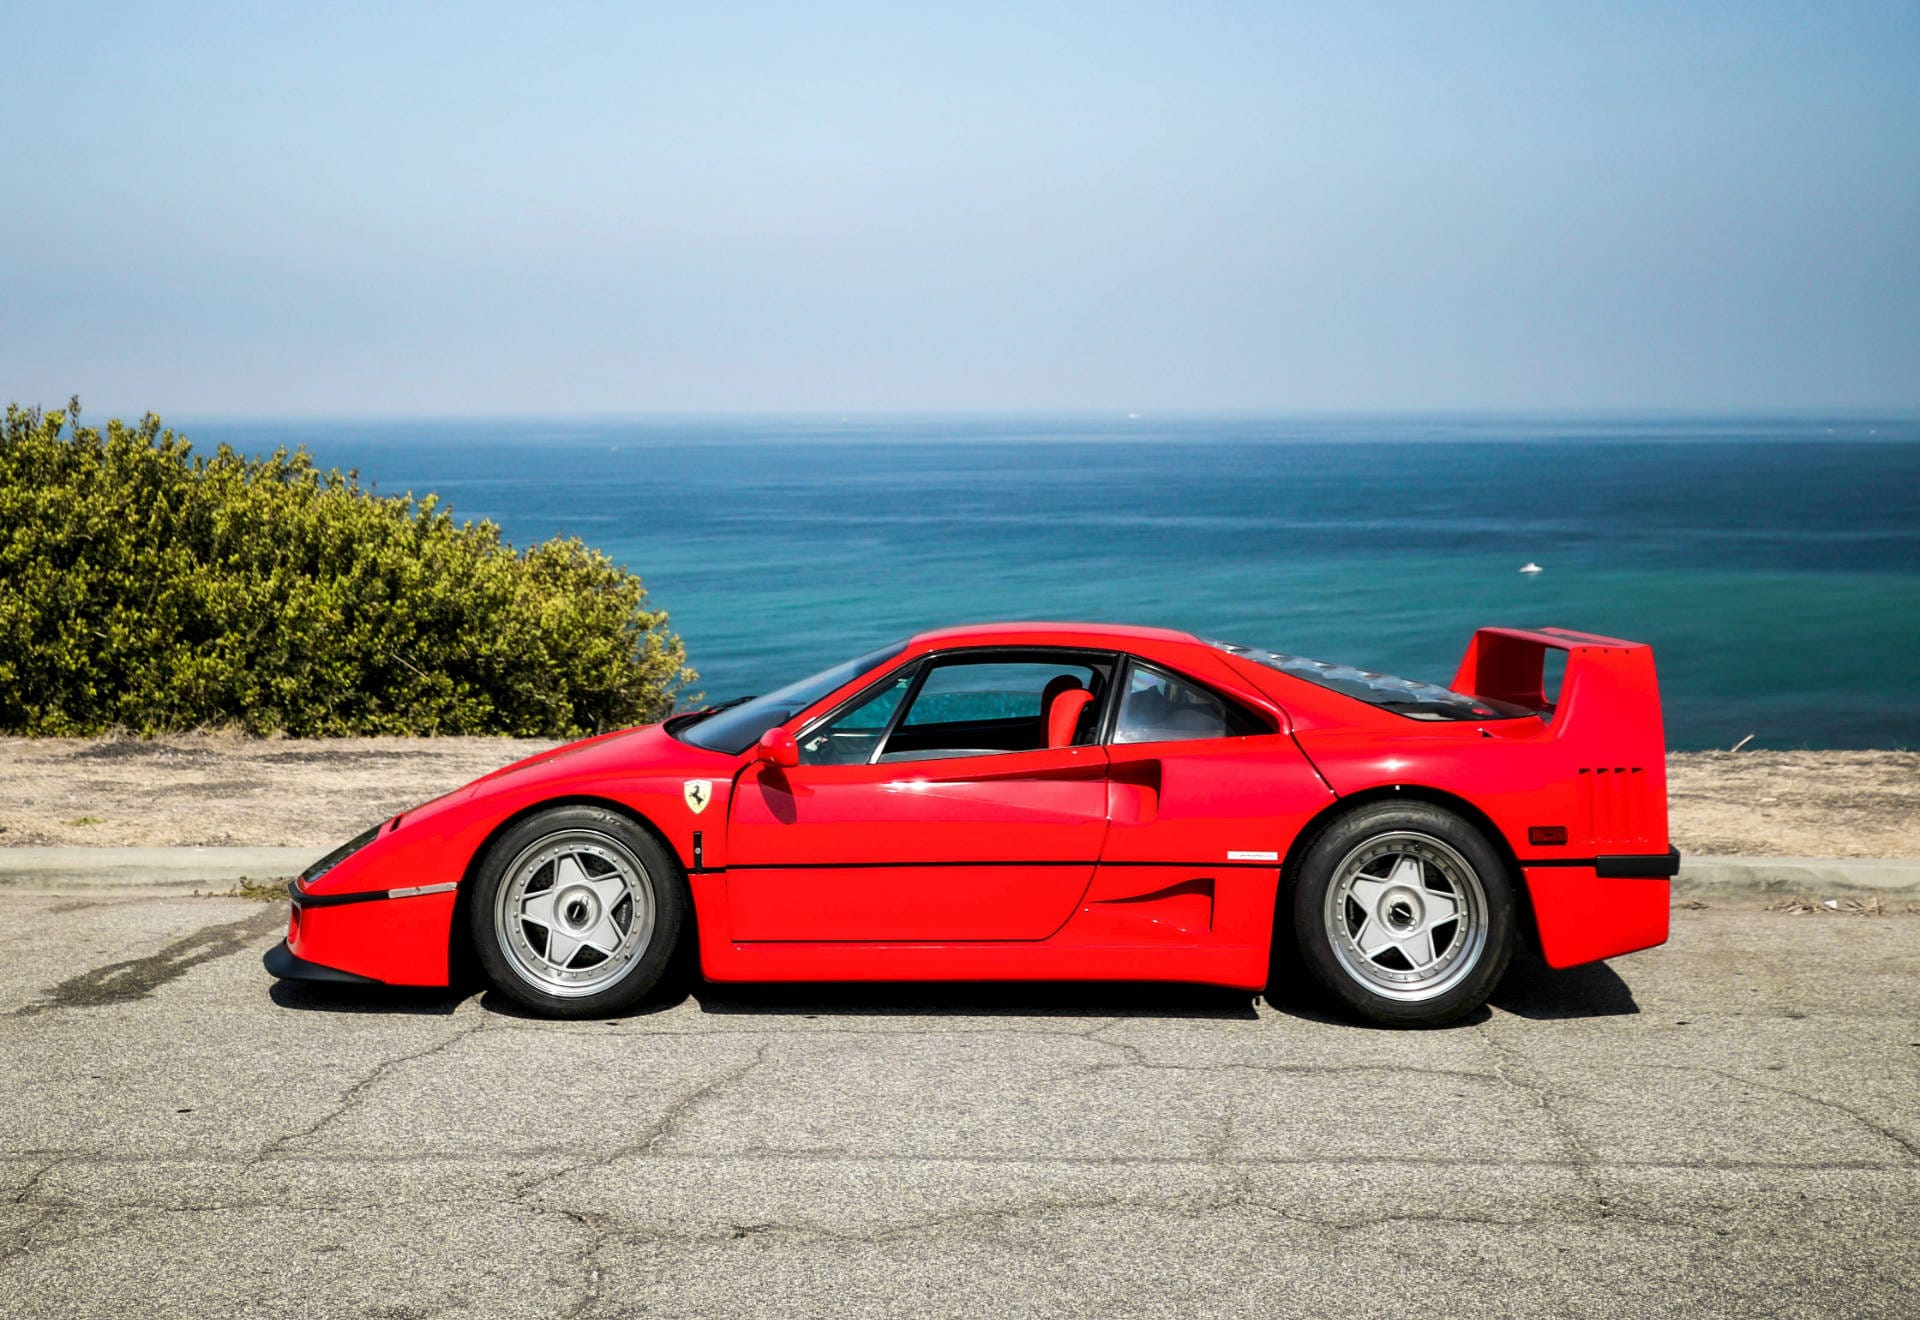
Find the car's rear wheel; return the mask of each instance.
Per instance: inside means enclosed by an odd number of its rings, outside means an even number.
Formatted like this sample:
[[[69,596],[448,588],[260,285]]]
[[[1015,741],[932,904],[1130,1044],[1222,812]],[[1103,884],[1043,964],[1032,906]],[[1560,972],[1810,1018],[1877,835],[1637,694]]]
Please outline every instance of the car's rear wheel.
[[[598,807],[568,806],[547,810],[520,822],[493,844],[482,861],[470,907],[471,932],[478,958],[493,986],[524,1006],[543,1015],[572,1018],[602,1016],[629,1008],[653,989],[668,966],[685,923],[688,901],[682,869],[652,835],[624,816]]]
[[[1505,971],[1513,945],[1516,903],[1506,867],[1481,833],[1459,816],[1429,803],[1385,803],[1367,806],[1334,822],[1308,847],[1293,894],[1294,929],[1301,958],[1316,982],[1340,1003],[1371,1022],[1397,1026],[1434,1026],[1453,1021],[1483,1005]]]

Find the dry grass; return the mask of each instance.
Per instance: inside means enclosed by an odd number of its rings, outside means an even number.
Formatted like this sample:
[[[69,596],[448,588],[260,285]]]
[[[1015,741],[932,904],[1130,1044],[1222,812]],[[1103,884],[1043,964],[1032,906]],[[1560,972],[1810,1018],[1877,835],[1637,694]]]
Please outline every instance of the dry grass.
[[[1765,904],[1767,911],[1795,915],[1837,915],[1863,917],[1879,917],[1920,914],[1920,903],[1888,904],[1877,895],[1865,898],[1817,899],[1805,896],[1789,896]]]
[[[209,891],[193,890],[192,897],[235,898],[266,902],[286,899],[288,895],[287,883],[281,880],[257,882],[243,875],[232,888],[222,891]]]
[[[169,846],[287,846],[328,848],[362,829],[424,800],[446,793],[491,770],[554,745],[550,742],[496,738],[369,738],[326,740],[254,739],[217,731],[152,739],[0,739],[0,845]]]
[[[1670,831],[1684,854],[1920,858],[1920,753],[1889,751],[1685,753],[1669,757]]]

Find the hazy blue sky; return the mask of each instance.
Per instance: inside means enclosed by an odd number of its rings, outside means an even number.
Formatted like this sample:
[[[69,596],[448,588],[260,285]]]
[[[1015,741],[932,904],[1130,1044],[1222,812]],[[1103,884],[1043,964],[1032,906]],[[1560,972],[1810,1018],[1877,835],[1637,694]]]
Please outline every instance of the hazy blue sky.
[[[1920,4],[1506,4],[839,6],[808,5],[8,5],[1,16],[0,394],[50,404],[78,390],[94,409],[194,413],[1063,409],[1156,411],[1920,405]]]

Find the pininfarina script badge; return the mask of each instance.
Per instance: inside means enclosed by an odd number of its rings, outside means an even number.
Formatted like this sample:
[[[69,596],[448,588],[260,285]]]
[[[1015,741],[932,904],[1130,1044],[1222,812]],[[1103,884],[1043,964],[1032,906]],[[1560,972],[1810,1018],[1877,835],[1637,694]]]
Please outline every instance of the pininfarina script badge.
[[[690,780],[683,783],[683,795],[689,809],[696,814],[701,813],[711,801],[713,782],[706,780]]]

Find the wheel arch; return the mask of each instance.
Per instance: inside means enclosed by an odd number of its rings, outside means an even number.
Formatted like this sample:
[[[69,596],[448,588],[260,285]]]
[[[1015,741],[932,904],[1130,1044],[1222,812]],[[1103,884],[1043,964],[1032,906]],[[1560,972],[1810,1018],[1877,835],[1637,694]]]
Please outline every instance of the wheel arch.
[[[1340,798],[1324,807],[1297,834],[1283,859],[1276,897],[1275,933],[1290,932],[1293,887],[1298,870],[1308,850],[1328,827],[1353,812],[1378,803],[1424,802],[1457,815],[1479,832],[1502,860],[1520,912],[1522,935],[1538,944],[1537,921],[1519,862],[1507,838],[1487,813],[1467,799],[1447,791],[1420,784],[1380,785]]]
[[[480,979],[480,969],[471,934],[471,905],[474,883],[480,863],[501,837],[528,818],[553,809],[580,806],[602,809],[623,817],[652,836],[669,856],[679,862],[678,852],[657,825],[636,808],[617,800],[590,794],[574,793],[533,801],[513,811],[496,823],[466,860],[458,886],[449,932],[448,961],[450,980],[458,984]],[[697,948],[698,917],[696,904],[687,902],[688,932],[682,932],[682,940],[692,940]]]

